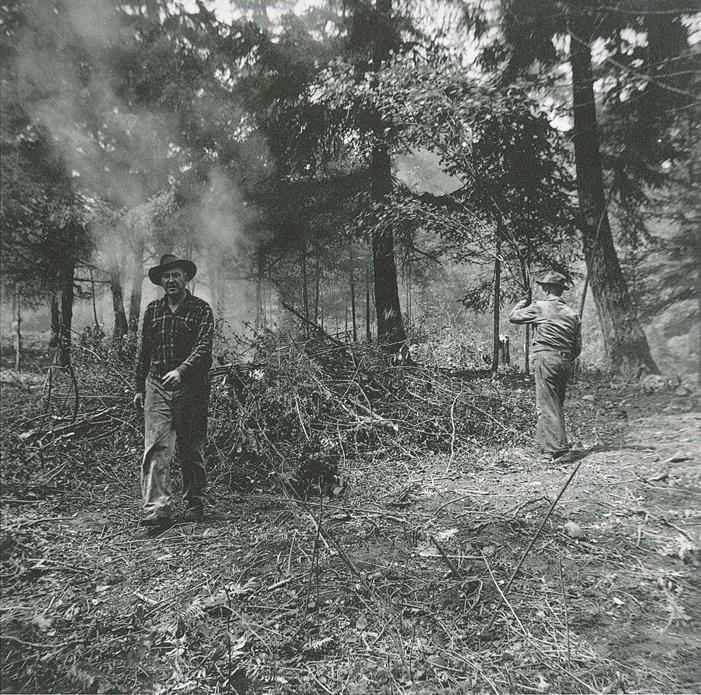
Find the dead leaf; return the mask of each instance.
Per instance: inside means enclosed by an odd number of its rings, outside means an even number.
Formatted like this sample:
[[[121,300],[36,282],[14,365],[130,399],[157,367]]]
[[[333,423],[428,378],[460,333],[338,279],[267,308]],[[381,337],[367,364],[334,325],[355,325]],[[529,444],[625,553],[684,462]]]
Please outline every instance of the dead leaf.
[[[417,552],[420,557],[440,557],[439,551],[431,544],[426,544],[418,547]]]
[[[31,623],[37,627],[41,632],[47,632],[51,629],[53,624],[53,620],[42,614],[38,614],[32,618]]]
[[[584,538],[585,534],[581,528],[578,524],[572,521],[567,521],[564,525],[564,530],[567,535],[571,538],[575,539],[579,539]]]

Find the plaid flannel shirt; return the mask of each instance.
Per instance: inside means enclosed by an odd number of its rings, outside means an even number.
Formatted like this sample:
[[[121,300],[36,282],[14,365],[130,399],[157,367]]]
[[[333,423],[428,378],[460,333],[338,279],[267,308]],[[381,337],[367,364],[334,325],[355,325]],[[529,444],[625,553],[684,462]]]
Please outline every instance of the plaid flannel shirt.
[[[186,291],[186,297],[174,313],[168,306],[166,297],[149,303],[144,316],[141,341],[136,367],[136,391],[141,393],[145,392],[145,383],[148,373],[159,380],[168,372],[175,369],[180,372],[184,380],[188,383],[196,374],[206,378],[212,361],[212,348],[214,328],[214,320],[212,310],[208,303]]]

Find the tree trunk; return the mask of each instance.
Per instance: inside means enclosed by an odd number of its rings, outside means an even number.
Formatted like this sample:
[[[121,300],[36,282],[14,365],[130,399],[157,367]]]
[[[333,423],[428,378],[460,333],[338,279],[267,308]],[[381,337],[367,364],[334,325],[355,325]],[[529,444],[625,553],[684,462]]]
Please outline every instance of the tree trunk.
[[[309,308],[308,285],[307,273],[306,256],[306,244],[302,253],[301,260],[303,291],[303,311],[306,322],[304,328],[305,337],[309,338],[309,329],[308,325],[309,319]]]
[[[218,315],[219,298],[218,291],[218,279],[220,272],[220,264],[218,258],[211,255],[207,256],[207,283],[209,290],[209,303],[215,318],[215,322]]]
[[[525,328],[524,357],[524,372],[529,375],[530,372],[530,350],[531,334],[530,325],[526,324]]]
[[[259,252],[258,257],[256,280],[256,303],[255,326],[256,332],[258,332],[263,328],[265,323],[263,287],[264,259],[263,254]]]
[[[123,291],[120,274],[120,268],[116,265],[112,265],[109,272],[114,316],[114,320],[113,339],[117,340],[128,334],[128,324],[125,311],[123,297]]]
[[[91,298],[93,314],[94,323],[94,327],[99,327],[99,323],[98,318],[96,302],[96,287],[94,279],[94,272],[92,267],[89,268],[91,288]]]
[[[138,328],[142,297],[143,273],[143,265],[144,243],[143,239],[139,239],[134,250],[132,272],[132,282],[129,305],[128,328],[128,334],[134,336],[138,333]]]
[[[358,339],[357,334],[356,307],[356,300],[355,279],[353,266],[351,265],[350,275],[349,279],[350,287],[351,311],[351,318],[352,328],[353,342],[357,342]]]
[[[314,322],[318,324],[319,316],[320,287],[320,266],[318,249],[315,255],[315,284],[314,307]]]
[[[493,350],[491,370],[497,373],[499,364],[500,332],[500,288],[501,266],[500,256],[501,248],[501,241],[497,233],[495,248],[494,277],[493,316]]]
[[[69,367],[71,363],[72,323],[72,318],[74,295],[74,268],[72,260],[69,260],[60,277],[61,296],[60,307],[60,322],[58,346],[58,362],[61,367]]]
[[[49,348],[55,348],[58,346],[60,330],[60,311],[58,297],[58,292],[51,292],[50,297],[50,326],[51,334],[49,344]]]
[[[570,37],[570,59],[573,81],[575,163],[581,220],[584,253],[592,291],[597,307],[608,361],[615,370],[625,365],[643,365],[656,374],[660,372],[651,356],[646,336],[635,317],[627,285],[620,266],[614,245],[605,202],[593,81],[590,44],[591,34],[590,18],[582,13],[575,13],[569,17]]]
[[[406,338],[401,312],[394,249],[393,229],[387,227],[373,232],[372,239],[373,265],[378,344],[390,352],[397,352]],[[382,204],[392,187],[390,154],[384,139],[385,126],[379,114],[375,114],[374,135],[375,140],[370,164],[371,194],[375,203]],[[388,59],[390,48],[389,39],[380,34],[375,46],[373,63],[374,69],[378,70],[381,62]],[[392,0],[377,0],[377,11],[389,19],[392,9]]]
[[[397,352],[406,338],[401,312],[397,279],[397,272],[394,254],[393,230],[388,227],[382,230],[373,232],[372,243],[374,284],[378,342],[382,347],[390,352]],[[373,152],[373,192],[377,201],[385,197],[378,192],[386,187],[381,181],[382,178],[390,179],[390,162],[386,148],[378,145]]]
[[[22,340],[21,325],[22,321],[21,308],[21,285],[18,284],[14,295],[15,307],[15,331],[14,342],[15,354],[14,367],[16,371],[20,371],[22,354]]]
[[[409,262],[405,274],[405,281],[406,285],[405,290],[405,305],[404,314],[410,327],[413,319],[413,299],[412,295],[413,291],[413,269],[411,264]]]
[[[366,340],[369,344],[372,339],[371,321],[370,306],[370,286],[369,271],[370,270],[366,269],[365,296],[365,309],[366,307],[365,315]]]

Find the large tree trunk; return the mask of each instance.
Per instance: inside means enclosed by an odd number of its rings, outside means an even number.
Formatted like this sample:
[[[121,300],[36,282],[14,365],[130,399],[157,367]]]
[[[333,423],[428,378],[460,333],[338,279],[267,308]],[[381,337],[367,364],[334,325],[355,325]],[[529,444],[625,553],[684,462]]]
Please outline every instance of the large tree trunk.
[[[143,271],[144,239],[139,239],[136,243],[134,250],[132,272],[132,282],[129,305],[128,328],[129,335],[136,336],[138,329],[142,297]]]
[[[624,365],[644,365],[653,372],[658,373],[657,367],[651,356],[646,337],[634,314],[628,288],[620,266],[614,245],[605,202],[592,71],[590,42],[591,34],[590,17],[577,11],[569,17],[570,37],[570,59],[573,81],[575,163],[581,219],[584,254],[593,295],[597,306],[607,357],[612,367],[617,369]]]
[[[52,291],[49,298],[50,318],[50,328],[51,332],[49,344],[49,348],[56,348],[58,345],[60,330],[60,315],[59,298],[57,292]]]
[[[373,232],[372,243],[375,298],[378,344],[390,352],[397,352],[406,338],[400,307],[397,274],[394,251],[393,229],[387,227]],[[373,200],[381,204],[392,189],[391,162],[388,148],[384,141],[385,124],[377,113],[374,128],[375,139],[370,166],[371,192]],[[389,57],[390,45],[388,38],[379,33],[374,52],[374,68],[378,69],[381,62]],[[388,21],[392,10],[392,0],[377,0],[377,10]]]
[[[121,281],[119,266],[115,264],[111,266],[109,271],[114,317],[113,339],[118,340],[128,334],[128,325],[124,306],[123,295],[123,289]]]

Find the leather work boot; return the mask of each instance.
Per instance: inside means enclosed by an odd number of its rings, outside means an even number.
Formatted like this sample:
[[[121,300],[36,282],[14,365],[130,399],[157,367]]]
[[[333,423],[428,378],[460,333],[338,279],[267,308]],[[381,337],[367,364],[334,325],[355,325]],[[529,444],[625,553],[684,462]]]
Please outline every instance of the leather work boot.
[[[141,530],[139,536],[140,538],[145,539],[153,538],[158,536],[169,529],[173,525],[170,516],[159,515],[157,516],[148,516],[143,518],[140,522]]]
[[[573,454],[570,449],[565,451],[554,454],[553,455],[550,462],[554,464],[562,464],[571,463],[573,460]]]
[[[141,526],[149,528],[166,528],[173,524],[169,516],[161,515],[156,516],[147,516],[141,519],[140,524]]]

